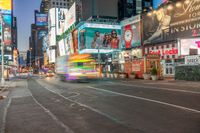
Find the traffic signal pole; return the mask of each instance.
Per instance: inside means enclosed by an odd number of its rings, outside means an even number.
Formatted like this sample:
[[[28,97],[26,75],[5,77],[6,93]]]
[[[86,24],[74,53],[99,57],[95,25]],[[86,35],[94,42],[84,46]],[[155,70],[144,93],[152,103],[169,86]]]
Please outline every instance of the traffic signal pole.
[[[5,81],[4,76],[4,49],[3,36],[3,29],[2,31],[3,27],[3,24],[2,19],[0,19],[1,31],[0,30],[1,34],[1,38],[0,36],[1,42],[1,53],[2,63],[1,61],[2,65],[1,64],[2,68],[1,67],[2,71],[2,73],[1,77],[2,75],[1,80],[1,85],[4,85]],[[0,17],[1,17],[1,16],[0,15]]]

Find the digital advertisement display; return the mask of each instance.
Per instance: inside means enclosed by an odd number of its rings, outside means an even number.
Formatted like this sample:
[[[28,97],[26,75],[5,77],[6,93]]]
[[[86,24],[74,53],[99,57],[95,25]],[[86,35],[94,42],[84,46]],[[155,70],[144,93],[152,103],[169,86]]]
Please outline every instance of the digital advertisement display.
[[[192,39],[182,39],[181,38],[180,43],[179,50],[180,48],[179,52],[180,51],[179,55],[200,55],[200,38],[194,38]]]
[[[48,24],[48,15],[47,14],[37,13],[35,15],[35,24],[38,26],[47,26]]]
[[[0,0],[0,13],[5,14],[11,14],[12,6],[12,0]]]
[[[3,40],[5,45],[11,45],[12,39],[11,32],[12,16],[11,11],[12,13],[12,0],[0,0],[0,21],[3,21],[3,27],[0,27],[1,31],[3,32],[3,34],[1,33],[3,36]]]
[[[113,25],[99,24],[87,24],[87,23],[85,24],[79,28],[78,36],[79,44],[79,50],[88,49],[119,49],[121,48],[120,44],[121,32],[121,26],[117,25]]]
[[[153,8],[156,9],[163,3],[167,2],[169,0],[153,0]]]
[[[64,42],[66,50],[66,54],[69,55],[74,54],[74,47],[73,40],[71,32],[70,34],[68,34],[64,40]]]
[[[139,46],[141,46],[141,34],[140,30],[141,32],[140,23],[140,17],[139,15],[134,17],[133,17],[125,20],[121,22],[122,30],[122,39],[121,41],[122,45],[122,49],[128,49],[133,48]]]
[[[12,20],[11,15],[4,15],[6,14],[2,15],[3,19],[3,29],[2,27],[3,35],[3,40],[5,45],[11,45],[12,41],[11,30],[11,24]]]
[[[199,21],[200,19],[200,14],[199,16],[200,8],[200,1],[198,0],[183,0],[176,3],[171,3],[170,6],[164,6],[153,12],[146,13],[143,17],[144,18],[143,25],[143,29],[145,29],[143,35],[143,43],[146,44],[156,43],[170,41],[175,40],[178,38],[185,38],[196,37],[200,35],[200,29],[199,31],[200,25]]]

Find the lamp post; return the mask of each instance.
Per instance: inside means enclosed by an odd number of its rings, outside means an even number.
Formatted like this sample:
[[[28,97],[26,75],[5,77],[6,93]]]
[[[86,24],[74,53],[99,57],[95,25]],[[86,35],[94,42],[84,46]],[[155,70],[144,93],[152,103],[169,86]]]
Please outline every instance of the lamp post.
[[[0,37],[1,49],[2,65],[1,64],[2,67],[2,74],[1,83],[3,86],[5,82],[4,75],[4,49],[3,36],[3,24],[2,17],[0,14],[0,21],[1,29],[0,33],[1,33]]]
[[[32,64],[31,61],[31,54],[32,48],[30,48],[30,68]]]

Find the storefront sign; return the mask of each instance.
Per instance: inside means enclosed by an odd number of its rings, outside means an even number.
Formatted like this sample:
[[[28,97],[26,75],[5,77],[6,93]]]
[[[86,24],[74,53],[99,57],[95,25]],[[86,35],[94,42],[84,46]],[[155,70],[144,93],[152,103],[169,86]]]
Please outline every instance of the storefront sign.
[[[141,64],[132,64],[132,71],[140,71],[141,70],[140,65]]]
[[[185,56],[185,64],[188,65],[196,65],[200,64],[200,55],[195,55],[193,56]]]
[[[176,48],[171,48],[173,49],[169,49],[155,50],[150,50],[150,52],[148,53],[153,54],[157,54],[162,56],[167,55],[173,55],[178,54],[178,49]]]
[[[178,38],[192,37],[196,37],[200,35],[200,29],[199,31],[200,25],[199,21],[200,19],[200,13],[199,15],[200,9],[200,0],[181,0],[183,1],[178,1],[179,3],[178,5],[177,2],[171,3],[169,8],[169,4],[162,7],[157,10],[148,13],[143,16],[144,20],[143,23],[144,35],[144,44],[148,44],[162,42],[168,41],[175,40]]]
[[[147,54],[146,58],[149,59],[160,59],[160,55],[158,54]]]

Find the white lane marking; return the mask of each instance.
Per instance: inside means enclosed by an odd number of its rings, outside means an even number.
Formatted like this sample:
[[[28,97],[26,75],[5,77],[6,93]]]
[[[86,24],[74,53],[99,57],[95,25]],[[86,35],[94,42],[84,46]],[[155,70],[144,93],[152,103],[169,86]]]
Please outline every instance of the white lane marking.
[[[64,128],[66,133],[74,133],[71,129],[56,117],[51,111],[46,108],[36,100],[32,94],[31,92],[31,96],[37,105],[38,105],[52,118],[57,124],[63,128]],[[27,90],[28,88],[28,82],[27,84]]]
[[[96,90],[105,92],[114,94],[126,97],[138,99],[150,102],[152,102],[168,106],[184,110],[190,111],[196,113],[200,113],[200,111],[198,110],[193,109],[177,105],[164,102],[159,101],[146,98],[136,96],[132,95],[129,95],[121,93],[111,91],[107,90],[94,87],[90,86],[87,86],[90,88]]]
[[[1,133],[5,133],[6,121],[6,120],[8,109],[10,106],[12,99],[13,98],[9,98],[8,102],[5,108],[4,109],[3,115],[2,126],[0,132]]]
[[[81,94],[77,92],[72,92],[69,94],[75,94],[66,98],[74,98],[79,96]]]
[[[96,109],[86,105],[78,102],[70,99],[71,98],[66,97],[59,93],[50,89],[45,86],[42,85],[45,89],[53,93],[58,95],[66,100],[67,100],[71,102],[75,103],[81,106],[82,107],[86,108],[103,116],[117,123],[122,124],[124,123],[121,122],[117,119],[111,116]]]
[[[162,90],[169,91],[181,92],[188,93],[196,94],[200,94],[200,92],[192,91],[184,90],[172,89],[166,88],[160,87],[162,88],[156,87],[147,86],[137,85],[129,85],[131,84],[127,85],[129,84],[119,83],[114,83],[110,82],[108,83],[114,84],[118,84],[131,87],[138,87],[152,89]],[[125,82],[123,81],[122,81],[120,82]]]

